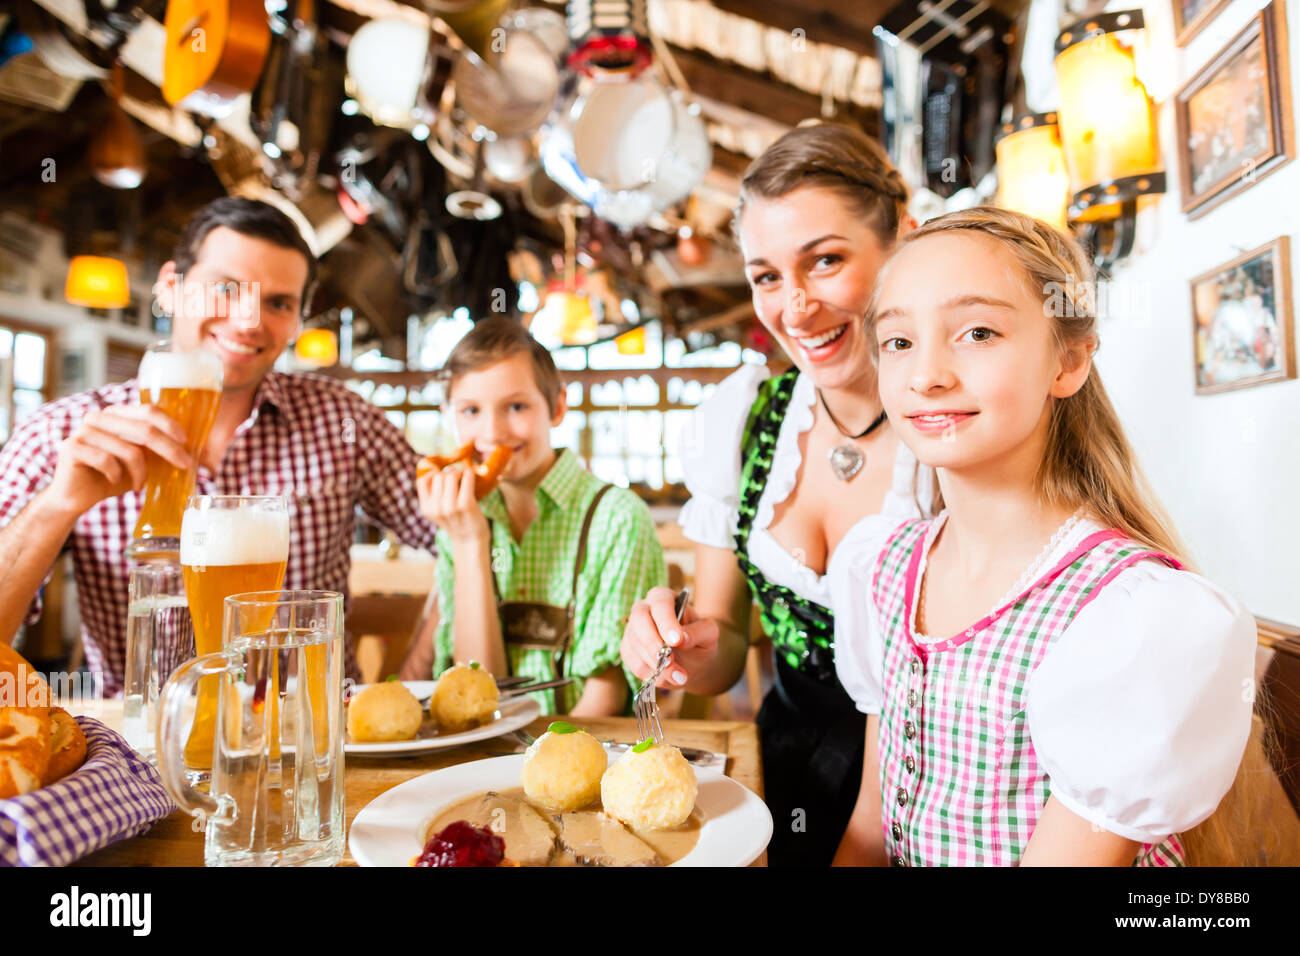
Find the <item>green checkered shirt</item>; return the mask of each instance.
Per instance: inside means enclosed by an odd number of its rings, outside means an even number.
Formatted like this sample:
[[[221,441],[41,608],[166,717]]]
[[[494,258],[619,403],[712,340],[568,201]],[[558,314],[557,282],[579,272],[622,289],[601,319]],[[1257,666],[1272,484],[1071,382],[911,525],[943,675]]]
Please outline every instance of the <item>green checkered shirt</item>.
[[[619,647],[626,618],[633,604],[653,587],[667,584],[667,576],[663,555],[648,508],[634,492],[614,486],[601,500],[592,519],[585,562],[578,580],[574,614],[575,633],[564,662],[563,673],[576,679],[560,691],[561,705],[567,713],[580,699],[587,678],[620,663]],[[540,602],[562,607],[568,605],[580,530],[587,508],[604,483],[587,472],[573,453],[562,449],[537,491],[538,513],[519,543],[514,540],[501,491],[497,488],[480,503],[492,529],[492,566],[502,601]],[[450,540],[442,529],[437,534],[439,553],[436,575],[440,613],[435,638],[435,677],[454,661],[454,561]],[[511,674],[550,679],[550,652],[543,649],[524,649],[506,645]],[[549,691],[534,695],[547,713],[555,700]],[[638,686],[628,673],[630,687]]]

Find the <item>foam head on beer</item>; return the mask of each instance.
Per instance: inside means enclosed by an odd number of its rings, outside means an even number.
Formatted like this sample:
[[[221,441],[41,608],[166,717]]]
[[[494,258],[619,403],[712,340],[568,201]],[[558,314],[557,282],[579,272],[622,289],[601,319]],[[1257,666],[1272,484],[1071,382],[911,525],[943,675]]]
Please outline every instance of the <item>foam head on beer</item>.
[[[204,348],[187,352],[149,350],[142,358],[138,377],[143,399],[158,404],[163,389],[188,389],[219,392],[222,387],[222,367],[220,357]]]
[[[283,587],[289,547],[289,519],[281,501],[273,498],[262,500],[271,507],[229,499],[236,506],[228,508],[212,506],[223,503],[221,499],[196,498],[184,513],[181,532],[180,558],[184,583],[195,629],[196,648],[201,655],[221,648],[223,603],[228,596],[252,592],[278,591]]]
[[[287,562],[289,542],[289,518],[285,510],[265,510],[254,507],[228,509],[204,508],[202,499],[196,499],[198,506],[188,508],[183,515],[181,538],[181,565],[192,568],[275,565]]]

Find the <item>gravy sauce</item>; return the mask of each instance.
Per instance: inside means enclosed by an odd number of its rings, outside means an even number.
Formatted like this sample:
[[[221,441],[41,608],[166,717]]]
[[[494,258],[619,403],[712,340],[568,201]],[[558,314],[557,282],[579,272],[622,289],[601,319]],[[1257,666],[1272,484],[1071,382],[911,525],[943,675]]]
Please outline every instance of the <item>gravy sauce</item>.
[[[506,841],[506,859],[525,866],[665,866],[683,858],[696,846],[704,818],[697,806],[683,826],[669,830],[634,831],[602,813],[599,801],[579,811],[562,814],[528,800],[521,786],[498,791],[489,791],[464,799],[439,812],[425,830],[424,842],[451,823],[462,819],[477,827],[489,827]]]

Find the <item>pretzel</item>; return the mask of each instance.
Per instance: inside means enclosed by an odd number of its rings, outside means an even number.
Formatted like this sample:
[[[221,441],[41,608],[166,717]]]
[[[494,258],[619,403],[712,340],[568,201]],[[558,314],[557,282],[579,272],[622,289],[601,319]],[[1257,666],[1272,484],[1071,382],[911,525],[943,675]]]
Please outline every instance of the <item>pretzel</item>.
[[[417,478],[423,478],[426,474],[459,465],[471,469],[475,475],[475,495],[477,500],[482,500],[495,488],[512,455],[512,450],[505,446],[496,446],[484,462],[475,462],[474,457],[474,442],[468,442],[451,456],[430,455],[420,460],[417,466]]]

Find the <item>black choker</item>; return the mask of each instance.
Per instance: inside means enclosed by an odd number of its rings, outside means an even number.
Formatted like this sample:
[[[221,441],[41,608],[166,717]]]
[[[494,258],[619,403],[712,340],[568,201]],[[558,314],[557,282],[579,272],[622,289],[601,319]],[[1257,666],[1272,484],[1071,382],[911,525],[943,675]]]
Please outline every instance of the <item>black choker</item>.
[[[847,483],[865,466],[865,458],[859,448],[847,443],[843,443],[831,449],[828,456],[833,471],[837,478]],[[868,436],[885,422],[887,418],[886,413],[883,409],[877,418],[863,431],[856,435],[850,434],[839,422],[829,408],[820,389],[815,389],[824,410],[841,435],[852,440],[858,440]]]

